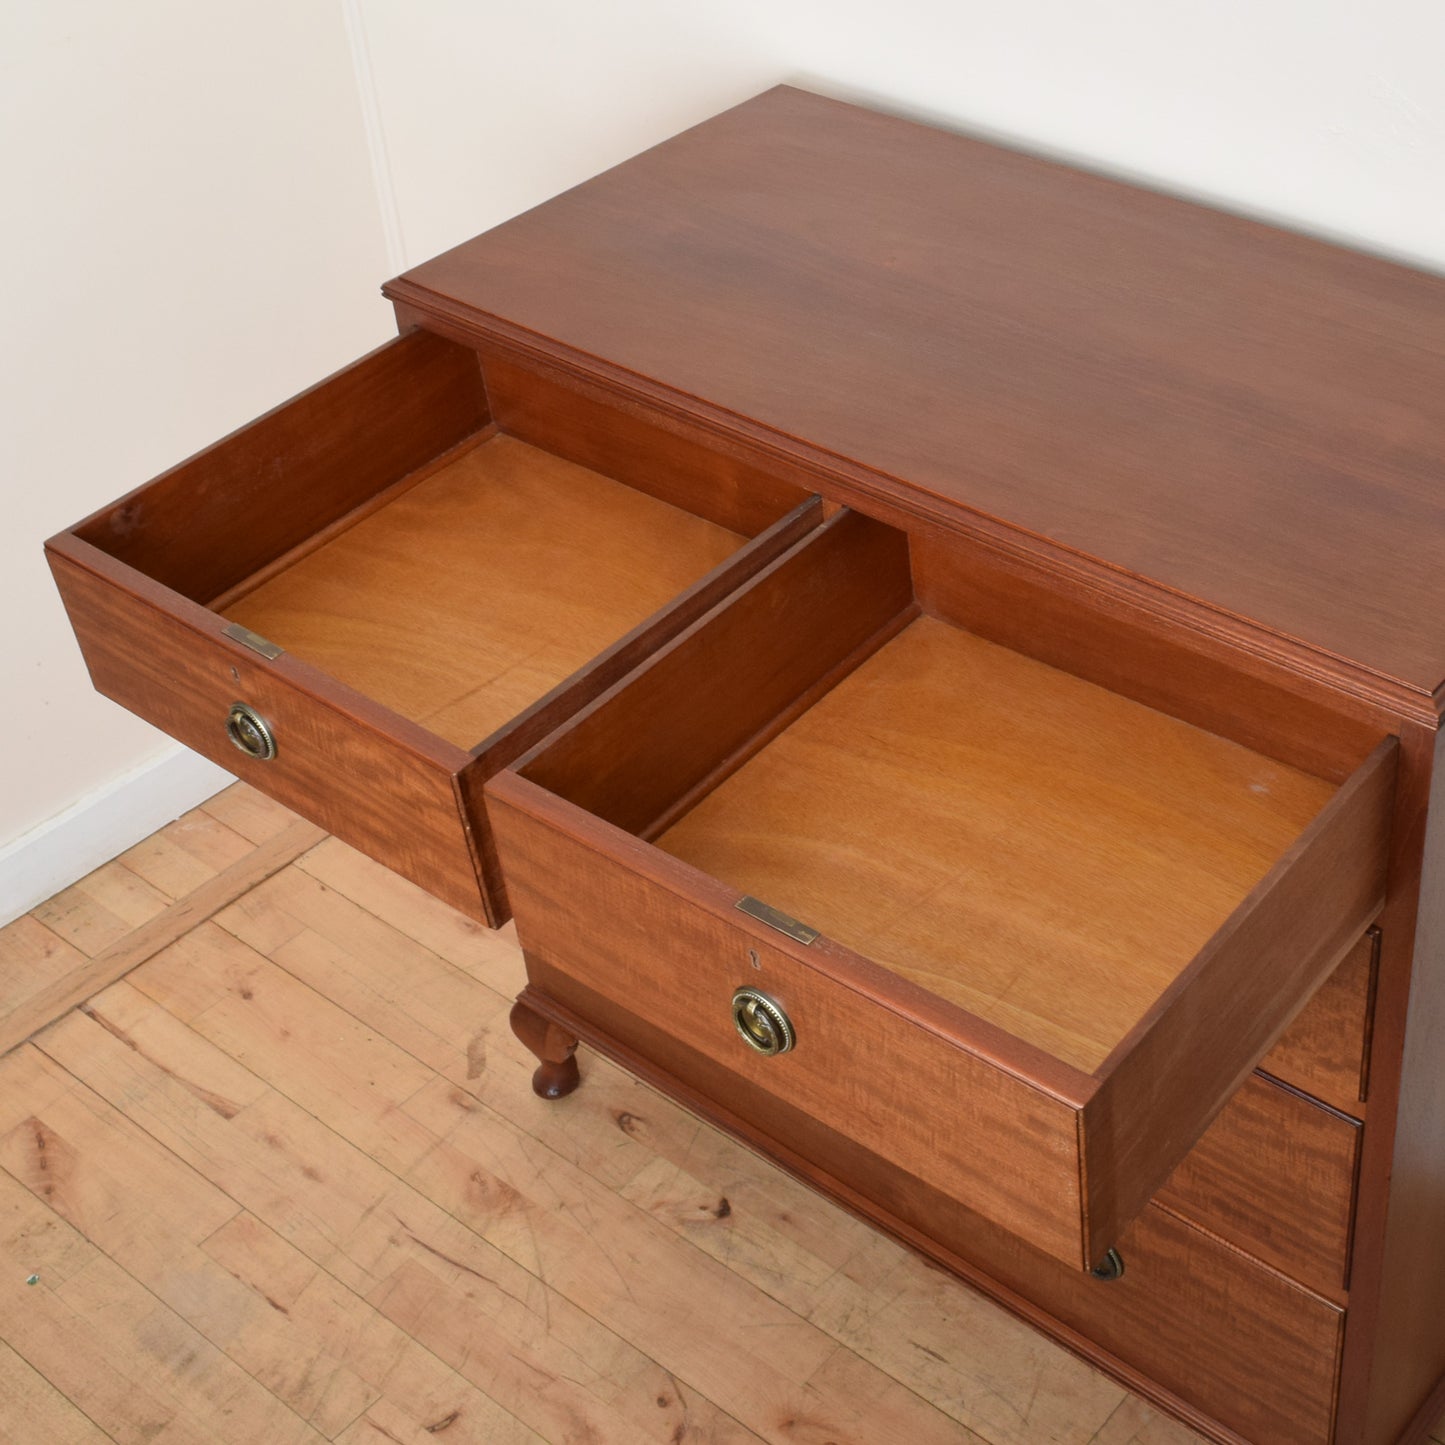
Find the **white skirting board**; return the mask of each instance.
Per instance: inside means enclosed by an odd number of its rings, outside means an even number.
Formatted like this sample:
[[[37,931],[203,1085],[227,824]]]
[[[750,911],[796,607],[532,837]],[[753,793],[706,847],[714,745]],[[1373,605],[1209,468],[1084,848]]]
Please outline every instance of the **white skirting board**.
[[[23,834],[0,850],[0,927],[13,920],[232,783],[232,775],[190,750],[177,746],[77,801],[57,816]]]

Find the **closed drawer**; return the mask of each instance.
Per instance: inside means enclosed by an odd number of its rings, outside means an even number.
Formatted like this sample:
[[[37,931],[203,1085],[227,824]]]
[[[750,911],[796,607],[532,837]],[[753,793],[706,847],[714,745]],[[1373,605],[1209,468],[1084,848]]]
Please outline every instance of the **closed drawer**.
[[[1259,1445],[1327,1445],[1331,1438],[1345,1311],[1201,1232],[1161,1207],[1149,1206],[1119,1241],[1124,1275],[1106,1283],[1068,1272],[995,1234],[975,1228],[965,1233],[972,1264],[1005,1288],[1025,1295],[1035,1306],[1216,1422]]]
[[[622,410],[498,359],[484,369],[476,352],[419,330],[402,337],[51,541],[48,556],[98,689],[471,915],[502,922],[507,912],[480,792],[482,782],[800,535],[819,515],[803,491]],[[227,722],[239,702],[262,720],[231,724],[253,753],[233,747]]]
[[[1393,776],[1394,740],[1383,741],[1341,785],[1305,775],[918,613],[904,539],[846,511],[804,539],[487,788],[533,987],[642,1054],[648,1046],[627,1015],[659,1021],[691,1057],[858,1138],[868,1149],[1076,1268],[1094,1265],[1157,1190],[1380,907]],[[750,1051],[733,1027],[732,996],[741,985],[762,990],[792,1018],[797,1046],[773,1058]],[[744,908],[750,895],[819,931],[785,931]]]
[[[1124,1272],[1110,1281],[1073,1269],[861,1143],[853,1122],[825,1124],[801,1102],[785,1099],[679,1042],[669,1019],[628,1010],[578,984],[572,990],[585,1013],[556,1007],[533,987],[522,995],[527,1002],[806,1180],[940,1261],[1091,1359],[1101,1351],[1135,1389],[1168,1391],[1170,1405],[1208,1433],[1211,1421],[1259,1445],[1322,1445],[1329,1440],[1345,1313],[1340,1307],[1185,1220],[1161,1201],[1149,1204],[1115,1243]]]
[[[1373,927],[1361,938],[1260,1064],[1261,1070],[1349,1114],[1362,1115],[1368,1084],[1368,1049],[1372,1023],[1376,969],[1380,944],[1379,930]]]
[[[1361,1124],[1257,1075],[1242,1086],[1156,1196],[1158,1202],[1322,1294],[1343,1302],[1347,1288]]]

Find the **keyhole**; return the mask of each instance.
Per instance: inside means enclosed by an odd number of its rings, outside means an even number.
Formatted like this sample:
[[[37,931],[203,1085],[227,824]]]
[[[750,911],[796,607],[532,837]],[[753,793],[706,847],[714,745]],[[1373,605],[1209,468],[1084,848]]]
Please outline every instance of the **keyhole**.
[[[748,954],[749,960],[753,968],[760,970],[761,965],[758,953],[753,949],[749,949]]]

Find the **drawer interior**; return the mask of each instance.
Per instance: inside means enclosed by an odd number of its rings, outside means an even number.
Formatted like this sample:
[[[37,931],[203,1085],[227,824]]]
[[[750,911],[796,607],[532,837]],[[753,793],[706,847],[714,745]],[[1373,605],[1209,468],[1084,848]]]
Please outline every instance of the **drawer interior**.
[[[1098,1068],[1328,800],[1332,786],[929,617],[919,616],[655,840],[661,849],[785,911],[905,977],[1087,1072]]]
[[[875,523],[843,515],[725,612],[683,636],[649,673],[618,690],[521,768],[524,777],[655,844],[657,848],[798,921],[1088,1075],[1098,1071],[1336,794],[1337,785],[977,636],[918,607],[903,539]]]
[[[653,1060],[689,1087],[745,1103],[753,1126],[775,1133],[785,1099],[1065,1261],[1097,1265],[1381,909],[1397,742],[1383,737],[1327,778],[977,636],[936,585],[921,604],[906,535],[846,510],[816,528],[485,786],[528,968],[533,1007],[602,1046]],[[725,1006],[742,984],[761,989],[796,1026],[797,1050],[761,1060],[736,1037]],[[641,921],[666,919],[665,952]]]
[[[407,333],[48,542],[48,557],[97,689],[470,915],[498,925],[510,915],[482,793],[484,782],[819,524],[823,508],[810,489],[620,396],[419,330]]]
[[[472,749],[806,501],[805,490],[708,452],[650,422],[499,361],[488,369],[477,352],[419,331],[397,341],[76,528],[78,537],[461,748]]]
[[[490,428],[330,540],[245,583],[215,605],[217,610],[460,747],[474,747],[744,545],[746,537],[684,509]]]

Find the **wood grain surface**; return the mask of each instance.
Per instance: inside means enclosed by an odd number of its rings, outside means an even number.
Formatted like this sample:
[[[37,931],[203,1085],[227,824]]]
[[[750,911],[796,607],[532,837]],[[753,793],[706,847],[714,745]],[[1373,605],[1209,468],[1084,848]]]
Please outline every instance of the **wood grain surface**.
[[[1160,1206],[1149,1206],[1117,1242],[1125,1264],[1122,1278],[1105,1283],[1026,1243],[1015,1232],[984,1219],[956,1198],[862,1147],[849,1128],[833,1129],[814,1113],[681,1049],[670,1031],[642,1019],[633,1025],[648,1042],[640,1053],[564,1010],[552,1010],[564,1028],[582,1032],[586,1043],[793,1171],[810,1184],[947,1267],[1166,1407],[1210,1439],[1229,1445],[1323,1445],[1329,1441],[1344,1314],[1339,1308]],[[884,1299],[878,1329],[907,1332],[908,1300],[892,1311]],[[591,1006],[589,1017],[608,1017]]]
[[[641,665],[635,673],[567,722],[519,764],[528,777],[620,827],[648,836],[744,761],[801,710],[914,616],[906,538],[851,511],[836,514]]]
[[[647,938],[689,937],[689,969],[709,968],[738,950],[737,896],[751,893],[841,945],[837,979],[888,1012],[905,1005],[958,1046],[1079,1112],[1080,1140],[1057,1128],[997,1141],[994,1170],[1020,1177],[1059,1148],[1076,1155],[1087,1190],[1080,1222],[1014,1188],[971,1178],[962,1198],[1062,1258],[1093,1264],[1147,1201],[1375,915],[1382,903],[1395,745],[1382,743],[1342,789],[929,617],[908,622],[906,579],[882,562],[845,565],[852,553],[881,548],[889,530],[842,511],[579,714],[486,791],[537,988],[634,1049],[627,999],[664,999],[693,1050],[720,1048],[666,954],[653,960]],[[939,1064],[922,1065],[905,1026],[892,1043],[924,1097],[956,1097]],[[860,650],[857,624],[874,585],[896,599],[874,614],[896,621]],[[811,1008],[832,996],[801,954],[791,987]],[[899,1136],[893,1162],[933,1180],[934,1159]],[[615,948],[592,940],[595,912],[604,911],[627,941]],[[857,1101],[819,1097],[825,1118],[837,1125]],[[850,1031],[869,1032],[856,1017],[829,1036],[833,1052]],[[1343,1261],[1323,1264],[1338,1287]]]
[[[1339,1110],[1363,1118],[1368,1094],[1368,1061],[1380,936],[1377,928],[1365,934],[1291,1024],[1260,1065],[1261,1070],[1321,1100]]]
[[[917,594],[926,612],[981,637],[1085,679],[1309,773],[1339,783],[1350,775],[1382,735],[1396,726],[1393,713],[1352,696],[1318,676],[1288,675],[1267,652],[1213,635],[1189,619],[1162,617],[1141,598],[1111,590],[1077,571],[1066,576],[1038,556],[1006,551],[990,540],[930,526],[911,534],[910,549]]]
[[[525,365],[494,351],[483,357],[488,397],[494,417],[506,433],[745,535],[755,535],[800,503],[815,489],[802,479],[786,477],[742,457],[713,438],[700,438],[664,414],[637,406],[570,378],[567,382],[545,368]]]
[[[489,419],[477,354],[420,330],[391,342],[94,515],[73,530],[85,540],[193,601],[208,602],[483,427]]]
[[[1140,1430],[1151,1445],[1191,1445],[1195,1438],[1106,1377],[602,1061],[588,1059],[588,1088],[559,1109],[532,1098],[529,1057],[506,1029],[507,1005],[523,974],[517,949],[333,840],[273,877],[0,1066],[0,1301],[0,1430],[23,1445],[91,1445],[105,1439],[248,1445],[257,1440],[365,1445],[452,1438],[464,1445],[692,1445],[801,1445],[822,1438],[946,1445],[1033,1445],[1040,1430],[1063,1445],[1123,1445]],[[217,801],[234,822],[264,816],[244,790]],[[627,1261],[646,1258],[650,1287],[639,1292]],[[908,1331],[889,1330],[888,1301],[908,1311]]]
[[[580,670],[517,713],[502,728],[472,749],[468,762],[455,778],[459,807],[471,825],[490,921],[497,926],[510,917],[500,860],[485,816],[484,783],[499,770],[522,756],[690,626],[764,569],[820,524],[824,511],[819,499],[811,496],[750,540],[718,566],[671,599],[665,606],[591,658]]]
[[[1097,1080],[945,1001],[898,972],[824,938],[806,946],[790,942],[736,910],[737,891],[545,792],[527,778],[505,771],[488,785],[489,802],[539,1008],[559,1004],[586,1038],[601,1034],[807,1158],[808,1125],[789,1135],[779,1117],[815,1118],[822,1127],[854,1133],[867,1149],[1074,1267],[1095,1263],[1203,1132],[1263,1050],[1263,1041],[1244,1028],[1231,1044],[1187,1021],[1199,1013],[1192,995],[1175,985],[1166,1027],[1137,1033],[1140,1061],[1117,1049],[1111,1075]],[[1353,1127],[1345,1124],[1316,1150],[1339,1166],[1283,1258],[1339,1291],[1353,1185]],[[1251,1124],[1235,1121],[1194,1183],[1200,1209],[1213,1220],[1233,1215],[1232,1229],[1270,1257],[1280,1256],[1269,1202],[1224,1201],[1209,1174],[1239,1168],[1230,1157],[1242,1147],[1271,1178],[1312,1167],[1309,1144],[1294,1161],[1249,1142]],[[1278,884],[1263,892],[1261,908],[1284,929],[1301,929],[1303,955],[1279,973],[1305,990],[1316,930],[1334,917],[1335,901],[1319,892],[1320,870],[1332,878],[1333,846],[1305,852],[1303,904]],[[742,982],[761,987],[783,1006],[806,1044],[778,1060],[758,1060],[734,1037],[727,1000]],[[1280,993],[1254,953],[1225,949],[1236,1009],[1259,1010],[1256,1030],[1280,1007]],[[1356,782],[1328,810],[1327,840],[1355,831],[1358,810],[1378,793]],[[1133,1089],[1123,1106],[1110,1088],[1121,1069],[1131,1072]],[[1071,1194],[1076,1170],[1090,1189],[1087,1203]],[[1194,973],[1194,985],[1211,993],[1213,973]],[[868,1180],[854,1177],[851,1187],[867,1198]],[[944,1135],[934,1132],[940,1116],[952,1122]],[[1170,1052],[1156,1046],[1164,1036],[1177,1039]],[[1343,908],[1358,903],[1342,884]],[[1379,860],[1359,867],[1376,879]]]
[[[1183,1222],[1163,1208],[1150,1207],[1118,1244],[1125,1260],[1125,1276],[1103,1289],[1087,1277],[1048,1276],[1053,1262],[1023,1261],[1023,1252],[1004,1239],[990,1264],[1000,1282],[1017,1280],[1055,1316],[1103,1346],[1139,1363],[1156,1381],[1201,1405],[1249,1441],[1282,1445],[1324,1445],[1331,1439],[1332,1413],[1344,1312]]]
[[[1088,1233],[1097,1251],[1164,1181],[1156,1166],[1180,1137],[1193,1142],[1385,906],[1399,746],[1394,737],[1385,739],[1293,844],[1098,1071],[1098,1089],[1084,1109],[1082,1153],[1091,1171],[1086,1183]]]
[[[660,848],[794,916],[928,989],[1089,1073],[1098,1067],[1314,817],[1334,791],[1330,785],[941,623],[923,617],[874,655],[656,841]]]
[[[1306,1438],[1331,1346],[1317,1304],[1200,1231],[1152,1210],[1125,1241],[1126,1277],[1115,1285],[1089,1281],[958,1215],[949,1263],[1067,1344],[1064,1349],[586,1049],[583,1087],[560,1107],[534,1100],[527,1083],[534,1063],[505,1025],[524,970],[511,936],[492,934],[333,839],[251,889],[40,1041],[64,1072],[6,1062],[0,1119],[0,1195],[11,1331],[0,1324],[0,1428],[18,1441],[82,1445],[139,1436],[230,1445],[285,1436],[294,1417],[347,1445],[384,1445],[441,1424],[464,1445],[561,1445],[585,1426],[599,1445],[667,1445],[678,1427],[714,1445],[799,1445],[830,1426],[838,1439],[917,1439],[931,1445],[1195,1445],[1199,1442]],[[278,805],[239,785],[146,842],[118,866],[166,899],[296,825]],[[43,955],[44,935],[126,946],[121,913],[141,918],[154,901],[110,872],[57,898],[26,930],[0,929],[0,960],[11,970]],[[235,1200],[236,1214],[193,1248],[175,1202],[209,1228],[208,1179]],[[1194,1423],[1188,1430],[1079,1361],[1076,1349]],[[45,1126],[53,1170],[37,1175],[18,1124],[34,1117]],[[650,1261],[653,1311],[631,1304],[632,1282],[613,1262]],[[907,1238],[916,1182],[895,1188],[892,1224]],[[759,1375],[748,1328],[785,1343]],[[656,1314],[706,1297],[706,1319]],[[743,1376],[768,1392],[761,1402],[727,1388]],[[1204,1350],[1191,1335],[1213,1320],[1220,1343]],[[565,1204],[586,1209],[589,1228],[568,1229]],[[777,1301],[780,1313],[750,1314],[749,1298]],[[422,1150],[409,1186],[394,1172]],[[808,1359],[834,1362],[808,1386]],[[1174,1391],[1140,1377],[1146,1362]],[[166,1164],[179,1151],[195,1173]]]
[[[62,536],[49,543],[51,565],[96,688],[330,832],[337,833],[475,917],[483,914],[476,867],[459,813],[452,778],[467,764],[467,754],[286,653],[271,662],[222,635],[224,620],[136,573],[77,538]],[[246,701],[273,724],[278,755],[268,761],[253,760],[232,746],[224,729],[228,710],[236,700]]]
[[[609,828],[582,818],[526,780],[506,771],[488,785],[489,811],[506,866],[518,935],[528,955],[528,978],[540,993],[588,1021],[588,1038],[600,1030],[641,1055],[672,1062],[671,1072],[695,1084],[706,1071],[722,1102],[735,1097],[734,1078],[753,1089],[751,1125],[769,1132],[774,1103],[849,1131],[869,1149],[1000,1219],[1041,1248],[1083,1270],[1076,1107],[885,1004],[857,975],[847,951],[820,940],[810,947],[795,946],[735,909],[736,892],[692,877],[674,860]],[[743,1045],[732,1023],[731,998],[743,983],[760,988],[783,1006],[798,1032],[798,1048],[778,1058],[764,1058]]]
[[[1445,1372],[1445,1337],[1430,1304],[1445,1292],[1445,1238],[1439,1226],[1445,1203],[1445,1118],[1437,1104],[1445,1089],[1445,1053],[1438,1045],[1445,1027],[1445,991],[1439,986],[1445,950],[1445,837],[1437,826],[1445,799],[1444,736],[1434,728],[1402,729],[1400,799],[1391,865],[1391,901],[1383,918],[1369,1068],[1370,1118],[1364,1141],[1350,1322],[1341,1397],[1341,1435],[1375,1445],[1418,1445],[1440,1405],[1440,1381]]]
[[[229,605],[228,615],[359,691],[463,748],[471,749],[743,545],[742,536],[503,434],[496,435],[458,457],[382,509]]]
[[[235,862],[178,892],[166,907],[145,922],[126,930],[108,945],[84,960],[73,960],[70,967],[26,992],[24,997],[0,1008],[0,1055],[8,1051],[41,1028],[123,976],[322,840],[326,835],[307,821],[292,818],[278,835],[243,853]]]
[[[481,784],[520,709],[519,749],[583,704],[518,775],[493,780],[530,953],[523,1033],[595,1043],[1222,1440],[1325,1445],[1369,1444],[1423,1440],[1441,1398],[1442,1019],[1437,730],[1445,693],[1445,279],[785,86],[769,92],[421,267],[387,289],[414,331],[51,541],[51,560],[97,686],[480,918],[502,916]],[[875,1367],[898,1342],[829,1251],[820,1281],[848,1329],[800,1333],[775,1283],[752,1298],[720,1274],[685,1284],[662,1225],[642,1229],[587,1169],[541,1177],[534,1145],[475,1106],[488,1048],[530,1073],[504,1032],[431,1035],[379,985],[416,971],[459,1000],[402,940],[397,971],[363,919],[330,937],[327,888],[265,883],[223,923],[187,925],[315,833],[302,827],[219,864],[169,838],[102,871],[5,939],[0,965],[35,952],[33,977],[0,987],[26,1025],[145,954],[144,965],[0,1063],[0,1239],[6,1311],[28,1330],[0,1342],[0,1427],[71,1437],[369,1442],[461,1428],[506,1445],[549,1439],[958,1439],[983,1417],[919,1409],[918,1386]],[[638,574],[679,562],[690,600],[666,628],[653,601],[597,629],[621,644],[588,675],[552,652],[634,585],[601,503],[552,518],[570,553],[529,547],[528,516],[548,530],[527,456],[556,435],[545,474],[614,472],[643,509],[679,503],[721,548],[693,565],[669,536]],[[560,576],[577,606],[496,616],[511,652],[473,620],[380,608],[347,643],[360,688],[295,654],[263,665],[201,604],[266,602],[322,635],[369,571],[396,595]],[[745,1060],[710,1004],[739,974],[778,987],[828,1059]],[[527,515],[465,529],[417,523],[426,561],[389,570],[431,487],[479,501],[464,469],[499,456]],[[224,709],[240,695],[281,724],[278,762],[253,766],[223,740]],[[815,588],[800,629],[772,558],[815,521],[794,505],[815,487],[832,524],[783,560]],[[810,951],[735,912],[743,886],[826,931]],[[1253,775],[1195,747],[1193,723],[1272,772],[1241,811],[1217,803]],[[1013,650],[963,689],[954,623]],[[1097,722],[1145,703],[1176,715],[1156,738]],[[1113,1243],[1130,1256],[1125,1278],[1102,1289],[1081,1270]],[[645,1302],[598,1281],[661,1257]],[[902,659],[928,705],[870,683]],[[604,1356],[642,1392],[580,1387]],[[1073,1441],[1023,1405],[1015,1438]],[[666,1212],[667,1184],[642,1168],[632,1199]],[[680,1330],[701,1297],[713,1302],[705,1346]],[[796,866],[816,806],[824,862]],[[601,1220],[620,1226],[620,1252],[588,1253]],[[741,558],[733,602],[718,597],[721,557]],[[489,656],[459,679],[455,633]],[[1346,1115],[1248,1073],[1263,1065]],[[55,1280],[16,1287],[32,1249]],[[717,1398],[740,1370],[752,1389],[739,1406]],[[633,1355],[582,1322],[637,1336]],[[1087,969],[1057,966],[1083,932]],[[571,1148],[563,1112],[537,1129]],[[348,1004],[310,998],[325,977]]]
[[[644,484],[637,489],[498,432],[489,419],[476,352],[416,331],[383,348],[47,544],[53,568],[97,688],[477,917],[506,921],[505,889],[486,825],[480,783],[818,523],[821,509],[796,487],[639,419],[510,370],[502,385],[530,436],[556,427],[569,451],[589,454]],[[223,726],[231,702],[256,706],[279,733],[279,757],[259,763],[230,748]],[[284,650],[266,663],[221,631],[233,619]],[[744,525],[748,537],[684,508],[690,503]]]
[[[784,447],[853,465],[844,501],[900,491],[888,479],[907,478],[920,505],[969,511],[1130,572],[1428,696],[1445,676],[1445,643],[1433,622],[1445,608],[1445,528],[1434,484],[1445,462],[1445,280],[946,132],[787,88],[776,88],[415,269],[388,288],[393,298],[469,321],[477,334],[527,335],[531,346],[602,374],[627,375],[718,420],[730,415]]]
[[[1155,1197],[1155,1201],[1292,1277],[1317,1293],[1345,1304],[1362,1125],[1270,1080],[1255,1076],[1244,1083]]]

